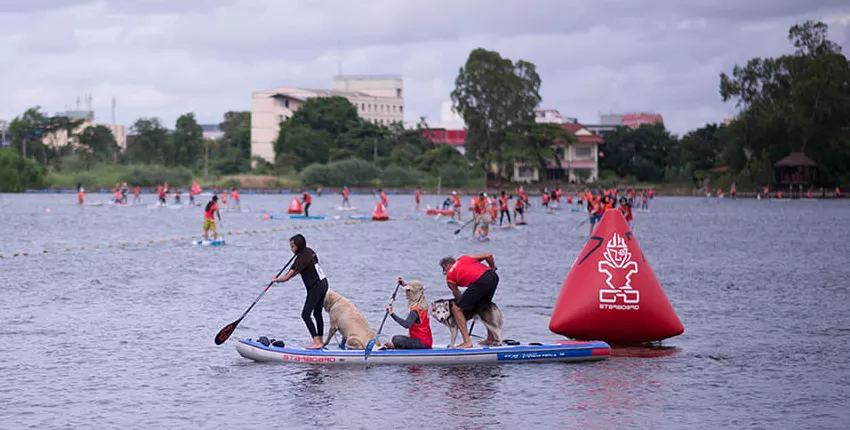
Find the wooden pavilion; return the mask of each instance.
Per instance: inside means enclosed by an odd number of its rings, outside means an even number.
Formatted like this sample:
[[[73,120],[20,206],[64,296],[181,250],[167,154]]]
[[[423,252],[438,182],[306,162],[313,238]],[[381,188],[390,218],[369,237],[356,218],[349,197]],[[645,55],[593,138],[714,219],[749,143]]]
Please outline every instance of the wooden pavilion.
[[[774,168],[780,185],[802,185],[807,187],[813,185],[817,179],[817,164],[801,152],[792,152],[787,156],[775,163]]]

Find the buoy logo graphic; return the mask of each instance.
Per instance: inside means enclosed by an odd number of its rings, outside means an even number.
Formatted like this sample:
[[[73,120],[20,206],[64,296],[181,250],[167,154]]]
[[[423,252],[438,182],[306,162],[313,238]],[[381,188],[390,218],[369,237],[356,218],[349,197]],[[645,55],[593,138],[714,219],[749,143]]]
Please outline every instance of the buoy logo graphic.
[[[623,237],[615,233],[606,245],[606,249],[603,255],[605,259],[598,262],[598,271],[606,275],[605,284],[599,291],[600,309],[626,310],[639,310],[640,292],[631,288],[631,277],[639,271],[637,262],[631,260],[632,255]]]

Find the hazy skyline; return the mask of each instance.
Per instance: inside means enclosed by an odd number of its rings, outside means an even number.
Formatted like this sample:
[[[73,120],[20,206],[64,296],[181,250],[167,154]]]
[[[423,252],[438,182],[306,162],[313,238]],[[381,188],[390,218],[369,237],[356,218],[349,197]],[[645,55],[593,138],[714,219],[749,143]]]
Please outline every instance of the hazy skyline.
[[[649,111],[662,113],[669,129],[678,134],[734,115],[734,103],[723,104],[718,93],[719,74],[752,58],[780,55],[794,51],[786,38],[789,26],[810,19],[829,23],[830,39],[850,49],[850,8],[846,1],[824,0],[810,3],[790,0],[716,1],[568,1],[546,0],[501,3],[479,0],[456,2],[437,0],[426,2],[375,0],[364,2],[339,1],[177,0],[94,1],[74,0],[0,1],[0,119],[10,120],[36,104],[49,114],[75,107],[76,99],[90,93],[98,122],[110,122],[112,97],[117,97],[117,122],[130,126],[138,117],[158,117],[170,128],[182,113],[195,112],[200,123],[218,123],[227,110],[250,110],[251,92],[281,86],[329,88],[341,62],[343,74],[398,74],[404,77],[406,121],[415,122],[421,115],[438,122],[441,102],[448,100],[458,69],[476,46],[494,50],[513,60],[522,59],[535,63],[542,80],[542,108],[553,108],[586,124],[598,123],[600,113]]]

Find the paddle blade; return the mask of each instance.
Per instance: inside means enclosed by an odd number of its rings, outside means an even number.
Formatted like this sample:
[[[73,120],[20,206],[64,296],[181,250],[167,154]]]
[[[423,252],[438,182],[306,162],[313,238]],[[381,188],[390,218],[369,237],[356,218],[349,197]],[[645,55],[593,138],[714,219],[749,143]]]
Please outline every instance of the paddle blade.
[[[377,339],[377,337],[368,342],[368,343],[365,350],[365,359],[368,359],[376,343]]]
[[[223,328],[219,331],[215,338],[215,344],[220,345],[226,341],[232,334],[235,329],[241,321],[241,318],[229,324]]]

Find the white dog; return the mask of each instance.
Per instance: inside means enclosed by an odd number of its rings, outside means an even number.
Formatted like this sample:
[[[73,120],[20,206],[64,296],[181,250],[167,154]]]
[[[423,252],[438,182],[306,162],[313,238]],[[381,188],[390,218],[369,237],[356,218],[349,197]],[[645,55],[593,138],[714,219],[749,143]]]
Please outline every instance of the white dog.
[[[488,333],[488,337],[492,337],[497,345],[502,344],[502,334],[503,316],[499,307],[494,303],[490,303],[479,307],[471,317],[467,319],[467,324],[472,320],[479,320],[486,326]],[[430,303],[430,313],[433,319],[448,327],[450,331],[450,341],[449,348],[454,347],[459,328],[456,323],[451,311],[451,303],[455,300],[449,299],[441,299]]]
[[[328,290],[324,300],[324,308],[328,313],[330,317],[330,325],[327,337],[324,343],[325,347],[329,344],[334,335],[338,330],[343,336],[347,349],[365,349],[367,343],[376,337],[375,333],[369,326],[366,320],[359,312],[352,302],[342,296],[338,293],[332,290]]]

